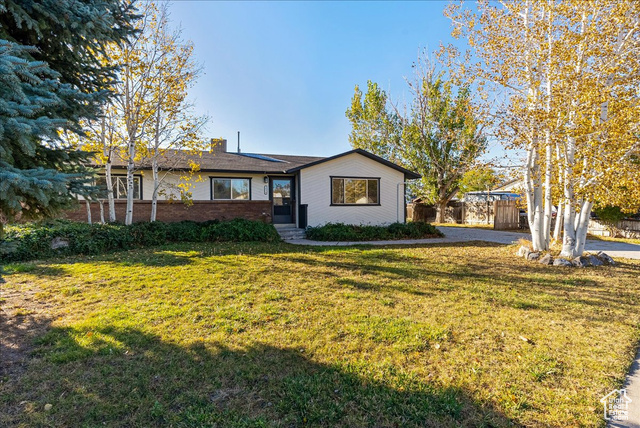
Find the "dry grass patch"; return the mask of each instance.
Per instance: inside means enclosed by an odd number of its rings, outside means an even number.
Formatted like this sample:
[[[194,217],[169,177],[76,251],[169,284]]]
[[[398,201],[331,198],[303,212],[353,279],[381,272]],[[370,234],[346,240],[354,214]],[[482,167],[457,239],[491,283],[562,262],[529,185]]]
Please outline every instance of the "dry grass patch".
[[[617,242],[633,244],[640,245],[640,239],[634,238],[624,238],[605,236],[593,235],[589,234],[587,239],[605,241]]]
[[[468,228],[485,229],[489,229],[493,231],[494,227],[493,223],[489,224],[471,224],[449,223],[432,223],[433,226],[440,227],[451,227]]]
[[[23,371],[3,374],[0,390],[0,425],[49,426],[408,426],[603,426],[598,399],[623,381],[639,340],[640,263],[625,261],[614,267],[561,271],[513,257],[514,248],[482,243],[404,247],[307,248],[276,244],[187,244],[95,257],[10,265],[3,305],[13,305],[11,296],[28,295],[33,299],[16,305],[31,314],[11,313],[12,320],[33,316],[37,334],[24,348]]]

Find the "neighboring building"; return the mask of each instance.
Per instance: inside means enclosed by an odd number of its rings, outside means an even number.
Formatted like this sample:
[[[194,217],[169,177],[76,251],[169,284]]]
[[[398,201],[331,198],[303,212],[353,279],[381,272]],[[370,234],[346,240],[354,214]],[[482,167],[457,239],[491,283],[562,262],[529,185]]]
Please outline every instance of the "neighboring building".
[[[160,164],[164,178],[159,203],[157,219],[165,221],[227,219],[239,217],[269,221],[278,224],[294,224],[299,227],[316,226],[331,222],[380,225],[405,220],[405,181],[420,178],[417,174],[361,149],[357,149],[326,158],[320,157],[226,152],[226,140],[220,140],[212,150],[193,155],[177,151],[168,151]],[[135,175],[135,190],[134,221],[147,221],[153,187],[151,170],[143,165]],[[126,198],[126,164],[121,161],[113,162],[112,173],[119,222],[124,219],[124,202]],[[196,160],[200,167],[198,173],[202,180],[191,180],[192,204],[181,204],[178,187],[184,174],[190,170],[190,159]],[[86,210],[78,209],[67,216],[77,220],[86,220]],[[98,205],[92,206],[92,218],[99,218]]]
[[[514,193],[507,191],[475,191],[473,192],[469,192],[464,194],[463,201],[466,202],[481,202],[503,200],[517,200],[522,196],[518,193]]]
[[[524,180],[520,178],[516,178],[508,181],[493,189],[492,188],[492,192],[512,192],[516,193],[518,192],[522,192],[524,188]]]

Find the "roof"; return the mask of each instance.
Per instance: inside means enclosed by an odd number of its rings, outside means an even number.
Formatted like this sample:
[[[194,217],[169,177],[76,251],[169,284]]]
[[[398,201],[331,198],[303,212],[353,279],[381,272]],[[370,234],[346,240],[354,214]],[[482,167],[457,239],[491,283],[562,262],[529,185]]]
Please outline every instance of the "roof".
[[[510,191],[520,187],[520,188],[524,187],[524,183],[522,178],[517,178],[505,182],[503,183],[499,186],[491,190],[492,192],[501,191]]]
[[[286,173],[293,168],[323,159],[322,157],[287,155],[240,153],[216,151],[215,152],[205,151],[195,153],[187,151],[167,150],[159,161],[159,169],[164,170],[191,170],[190,161],[198,162],[201,172],[230,172],[253,173]],[[117,156],[113,163],[113,167],[126,167],[126,161]],[[142,169],[151,169],[150,162],[144,162],[137,168]]]
[[[330,157],[322,158],[307,164],[292,168],[289,172],[292,172],[336,159],[345,156],[356,153],[383,164],[391,168],[404,173],[406,179],[417,179],[421,178],[421,175],[400,166],[383,158],[361,149],[355,149]]]
[[[256,173],[265,174],[292,173],[308,167],[316,165],[355,153],[362,155],[403,173],[406,179],[416,179],[422,176],[375,155],[361,149],[355,149],[330,157],[305,156],[291,155],[244,153],[217,151],[194,152],[175,150],[167,150],[164,155],[159,161],[159,169],[164,170],[191,170],[190,162],[194,161],[199,164],[199,170],[203,172]],[[116,168],[126,168],[126,161],[117,156],[111,165]],[[150,169],[152,165],[147,161],[137,166],[138,169]]]

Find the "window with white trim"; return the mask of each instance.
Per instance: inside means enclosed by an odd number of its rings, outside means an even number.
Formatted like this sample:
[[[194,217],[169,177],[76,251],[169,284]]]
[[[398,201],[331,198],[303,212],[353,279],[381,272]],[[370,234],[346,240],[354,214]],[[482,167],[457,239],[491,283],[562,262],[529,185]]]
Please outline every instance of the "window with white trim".
[[[250,200],[250,178],[211,178],[211,187],[212,185],[211,196],[212,200]]]
[[[379,178],[365,178],[343,177],[331,177],[331,183],[332,205],[379,205]]]
[[[127,199],[127,176],[117,175],[112,175],[111,177],[113,193],[115,199]],[[142,199],[141,184],[141,176],[133,176],[133,199],[138,200]],[[96,186],[106,191],[107,187],[106,182],[106,176],[98,176],[96,180]]]

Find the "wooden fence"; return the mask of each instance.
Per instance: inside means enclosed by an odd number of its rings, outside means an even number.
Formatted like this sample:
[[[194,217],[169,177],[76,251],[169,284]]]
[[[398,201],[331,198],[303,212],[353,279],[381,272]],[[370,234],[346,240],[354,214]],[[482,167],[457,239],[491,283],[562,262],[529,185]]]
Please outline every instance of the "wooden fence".
[[[617,222],[614,224],[607,224],[593,219],[589,221],[588,232],[591,234],[601,236],[609,236],[629,238],[640,238],[640,220],[632,219],[627,219]]]
[[[472,224],[482,224],[493,225],[494,229],[504,230],[517,229],[521,227],[520,211],[516,204],[516,201],[504,200],[486,202],[488,201],[468,202],[456,201],[448,203],[445,213],[445,223]],[[414,221],[418,221],[435,222],[436,210],[434,206],[420,203],[408,204],[407,212],[408,218]]]
[[[516,205],[516,201],[504,200],[498,200],[493,202],[494,222],[494,229],[501,230],[518,229],[520,226],[520,210]]]

